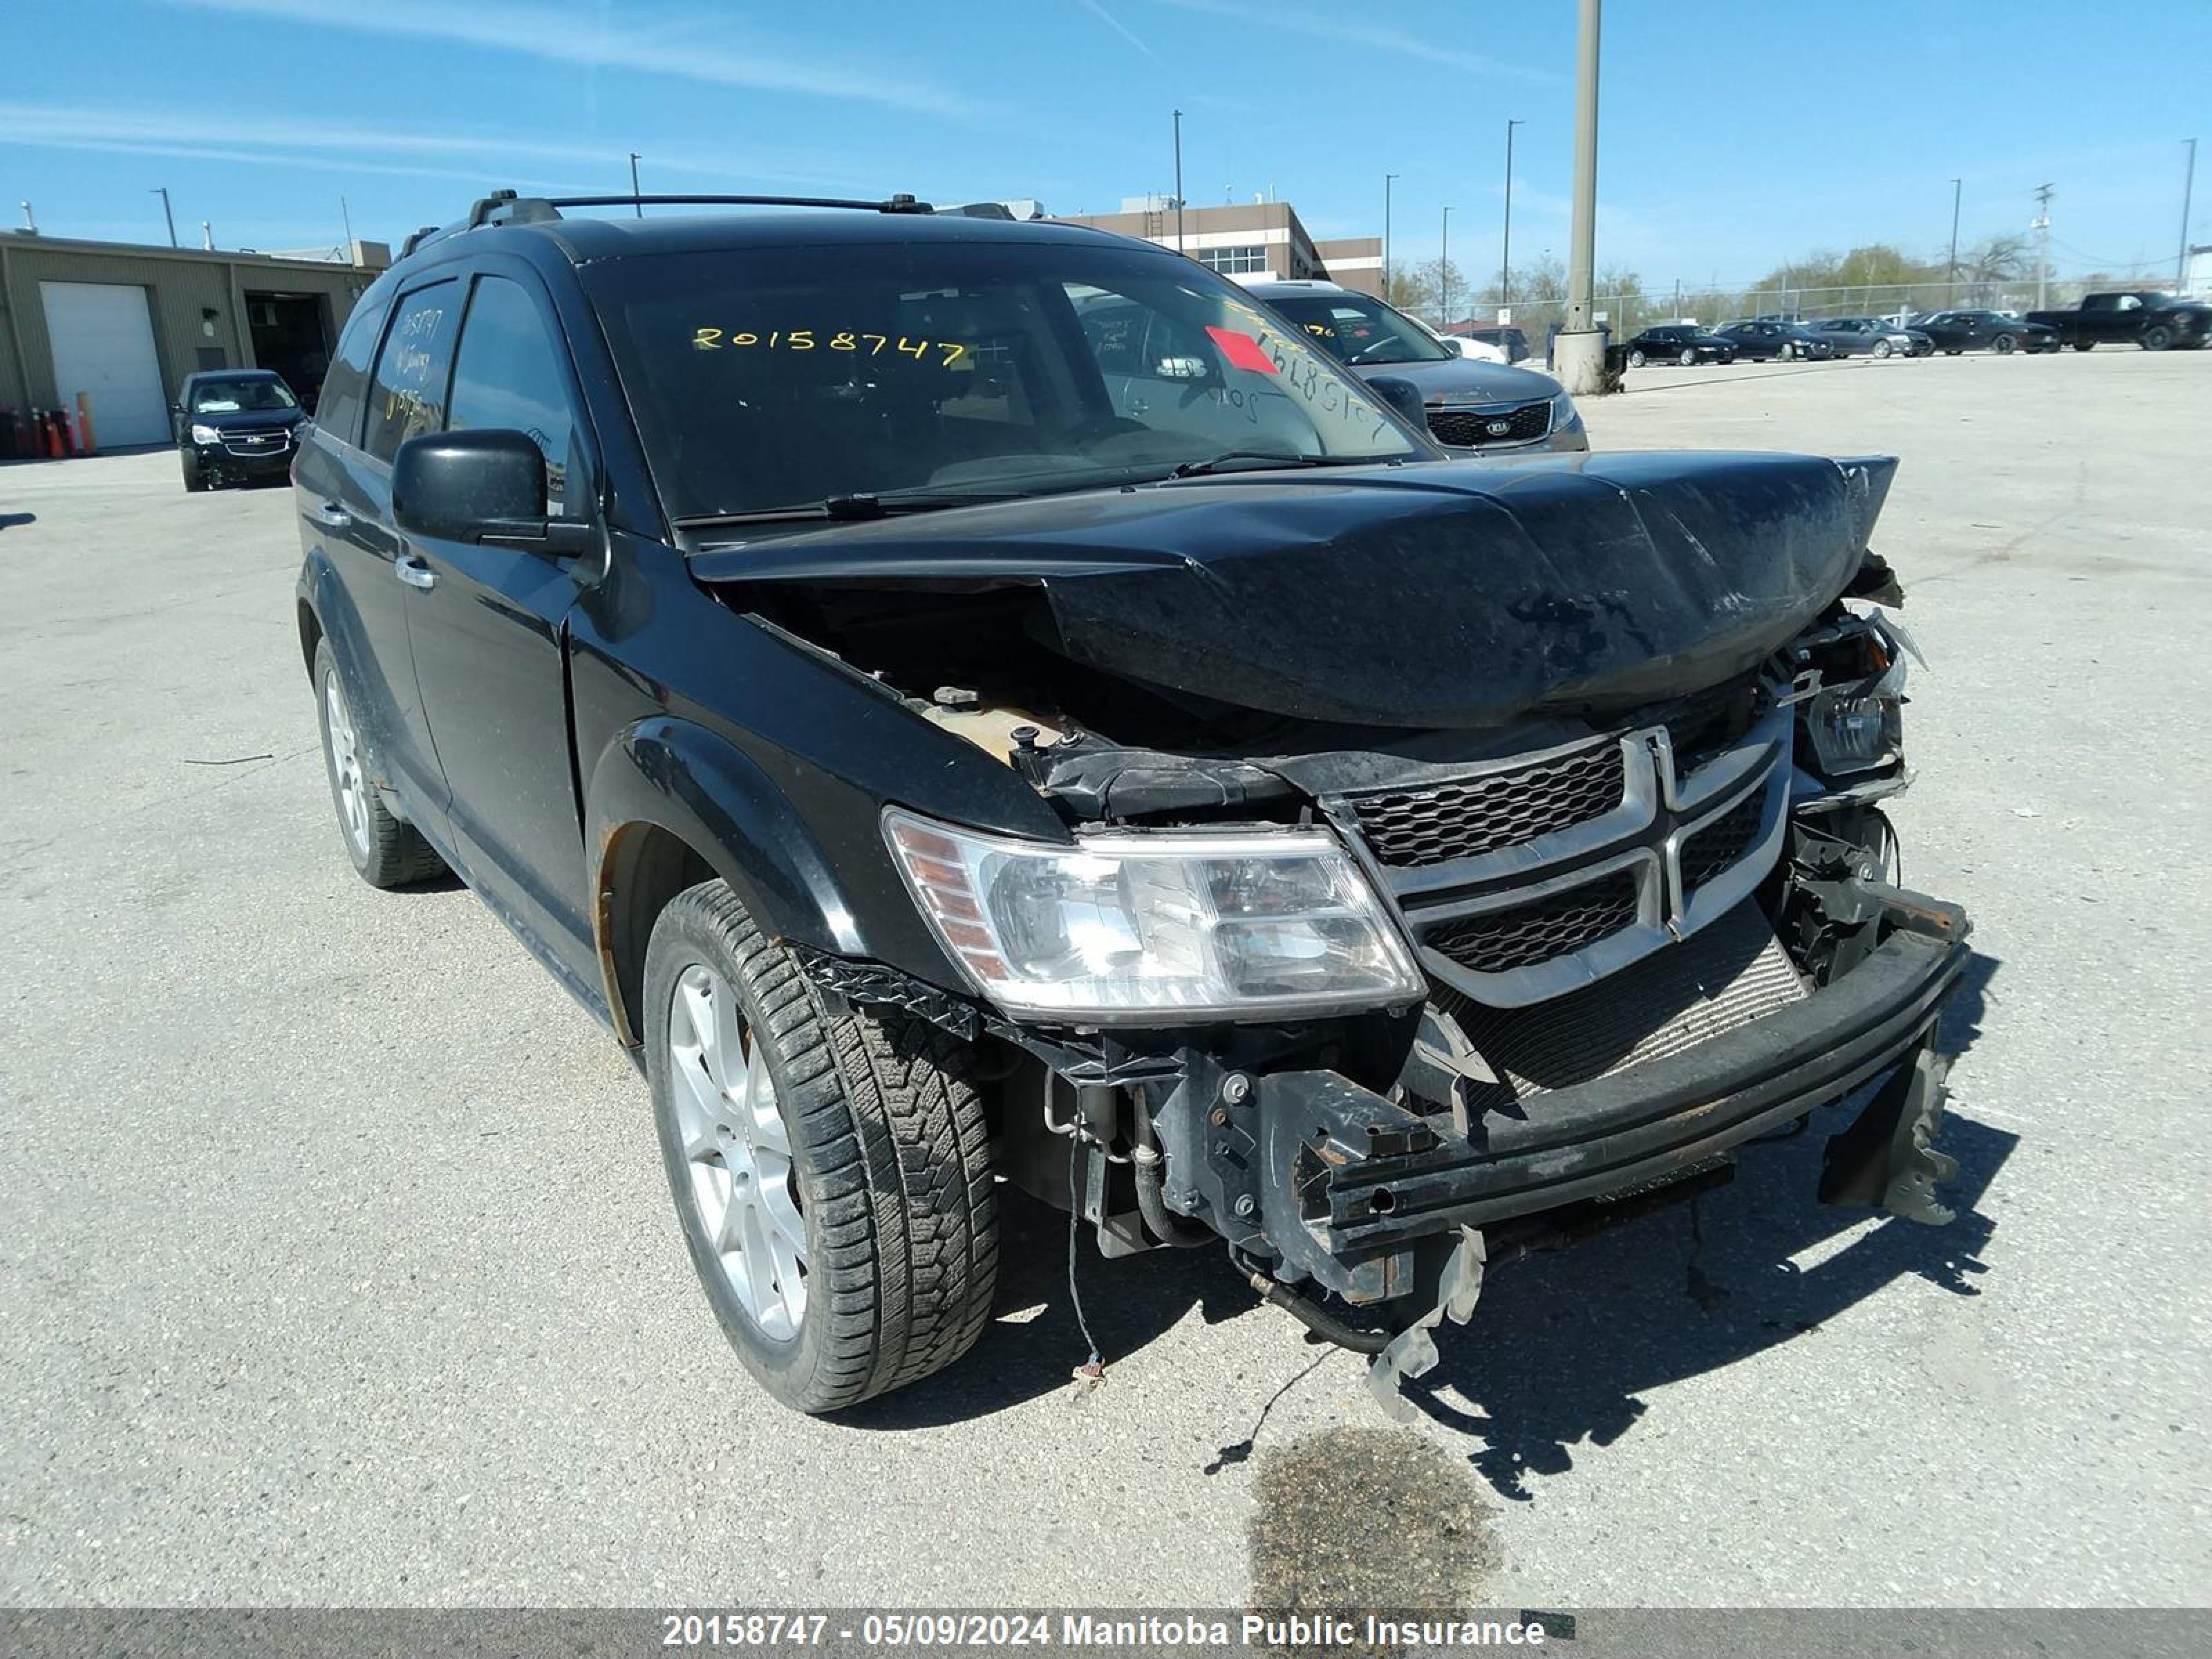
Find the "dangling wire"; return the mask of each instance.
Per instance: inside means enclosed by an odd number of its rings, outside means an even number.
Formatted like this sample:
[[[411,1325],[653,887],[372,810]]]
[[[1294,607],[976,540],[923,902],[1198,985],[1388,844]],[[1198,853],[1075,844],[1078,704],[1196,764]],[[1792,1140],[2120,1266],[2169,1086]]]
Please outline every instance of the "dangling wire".
[[[1077,1266],[1082,1205],[1077,1188],[1079,1157],[1082,1143],[1079,1136],[1070,1136],[1069,1173],[1069,1220],[1067,1277],[1071,1302],[1079,1332],[1088,1349],[1088,1361],[1075,1372],[1079,1379],[1097,1380],[1103,1376],[1103,1364],[1097,1343],[1087,1325],[1077,1283]]]

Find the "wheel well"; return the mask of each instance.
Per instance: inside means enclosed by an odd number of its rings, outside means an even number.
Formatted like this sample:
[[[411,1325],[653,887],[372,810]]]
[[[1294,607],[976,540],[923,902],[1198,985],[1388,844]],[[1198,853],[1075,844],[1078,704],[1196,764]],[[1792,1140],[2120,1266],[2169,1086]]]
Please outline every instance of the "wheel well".
[[[313,675],[317,648],[323,636],[323,629],[311,605],[303,599],[297,602],[297,620],[304,659],[309,676]]]
[[[599,941],[617,1037],[628,1047],[643,1042],[641,1019],[646,953],[654,923],[664,907],[686,889],[714,878],[708,860],[679,836],[655,823],[635,823],[619,827],[610,837],[601,862],[597,899]]]

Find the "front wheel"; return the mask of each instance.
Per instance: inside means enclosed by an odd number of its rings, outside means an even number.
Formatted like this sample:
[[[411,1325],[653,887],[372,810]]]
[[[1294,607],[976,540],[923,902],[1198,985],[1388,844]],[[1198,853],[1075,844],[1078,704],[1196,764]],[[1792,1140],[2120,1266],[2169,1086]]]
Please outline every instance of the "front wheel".
[[[2142,349],[2150,351],[2164,351],[2172,344],[2172,332],[2166,325],[2158,325],[2146,329],[2141,336]]]
[[[183,455],[181,465],[183,485],[186,493],[199,493],[206,491],[210,486],[210,480],[197,456],[186,451]]]
[[[2094,349],[2096,341],[2090,339],[2077,339],[2073,343],[2074,349],[2080,352],[2087,352]]]
[[[1686,368],[1693,367],[1697,362],[1697,354],[1694,349],[1685,347],[1679,354],[1677,359],[1679,366]]]
[[[1884,339],[1876,342],[1873,349],[1873,355],[1878,359],[1886,359],[1893,356],[1893,347],[1889,340]]]
[[[1945,355],[1955,356],[1962,354],[1963,348],[1946,348]]]
[[[2001,333],[1990,341],[1990,349],[1998,356],[2009,355],[2014,351],[2016,343],[2014,337],[2008,333]]]
[[[729,888],[714,880],[679,894],[655,921],[646,959],[643,1030],[655,1125],[682,1234],[709,1304],[741,1362],[779,1402],[804,1413],[829,1413],[922,1378],[952,1363],[973,1346],[988,1317],[995,1286],[997,1220],[988,1128],[962,1041],[904,1013],[849,1006],[806,981],[785,947],[766,939]]]
[[[1633,368],[1640,368],[1645,366],[1647,360],[1645,354],[1640,349],[1631,350],[1627,359],[1628,366]]]

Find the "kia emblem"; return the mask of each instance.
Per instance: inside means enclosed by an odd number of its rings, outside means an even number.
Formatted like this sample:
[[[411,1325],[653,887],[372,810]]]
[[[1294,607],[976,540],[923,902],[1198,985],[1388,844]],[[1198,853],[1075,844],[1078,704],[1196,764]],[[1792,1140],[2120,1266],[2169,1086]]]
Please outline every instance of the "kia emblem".
[[[1488,435],[1494,437],[1501,437],[1508,434],[1511,429],[1510,422],[1504,420],[1493,420],[1486,423],[1486,430]]]

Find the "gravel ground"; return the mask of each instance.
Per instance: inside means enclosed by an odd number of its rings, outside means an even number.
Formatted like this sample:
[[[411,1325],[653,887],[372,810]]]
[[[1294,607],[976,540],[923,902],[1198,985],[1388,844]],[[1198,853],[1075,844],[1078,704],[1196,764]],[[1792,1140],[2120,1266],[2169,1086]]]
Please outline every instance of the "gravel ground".
[[[378,895],[352,876],[332,823],[290,610],[298,546],[283,489],[185,497],[167,453],[0,468],[0,1006],[8,1021],[0,1163],[0,1601],[14,1602],[1227,1604],[1256,1585],[1364,1583],[1349,1556],[1418,1536],[1437,1594],[1482,1593],[1505,1605],[2203,1602],[2212,1588],[2208,1306],[2207,781],[2199,696],[2212,556],[2202,489],[2212,355],[2080,356],[1648,372],[1587,413],[1598,447],[1784,447],[1905,458],[1881,536],[1930,659],[1907,724],[1921,782],[1900,808],[1909,884],[1968,905],[1984,956],[1952,1024],[1960,1221],[1938,1231],[1816,1208],[1817,1138],[1765,1150],[1725,1191],[1615,1235],[1496,1275],[1472,1328],[1452,1334],[1419,1426],[1391,1431],[1366,1401],[1358,1360],[1313,1349],[1207,1252],[1083,1267],[1109,1381],[1079,1395],[1054,1222],[1015,1209],[999,1318],[976,1353],[941,1382],[828,1424],[771,1408],[724,1349],[672,1227],[639,1079],[615,1048],[464,890]]]

